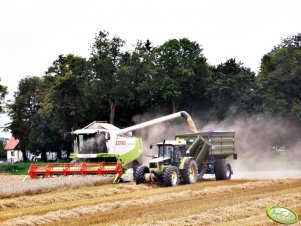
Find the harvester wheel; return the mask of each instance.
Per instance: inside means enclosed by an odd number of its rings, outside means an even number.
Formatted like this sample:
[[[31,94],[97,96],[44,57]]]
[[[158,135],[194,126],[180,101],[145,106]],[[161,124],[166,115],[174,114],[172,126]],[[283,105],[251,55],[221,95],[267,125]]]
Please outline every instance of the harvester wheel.
[[[196,183],[197,179],[197,173],[198,171],[196,161],[194,159],[190,159],[185,163],[184,168],[181,172],[182,182],[185,184],[192,184]]]
[[[177,167],[173,166],[169,166],[164,172],[163,179],[163,184],[166,186],[177,186],[179,182],[179,171]]]
[[[231,178],[231,166],[229,162],[225,159],[218,159],[216,163],[215,176],[217,181],[218,180],[230,180]]]
[[[148,173],[149,173],[149,168],[146,166],[140,166],[136,169],[135,174],[135,178],[136,184],[140,184],[145,182],[145,174]]]

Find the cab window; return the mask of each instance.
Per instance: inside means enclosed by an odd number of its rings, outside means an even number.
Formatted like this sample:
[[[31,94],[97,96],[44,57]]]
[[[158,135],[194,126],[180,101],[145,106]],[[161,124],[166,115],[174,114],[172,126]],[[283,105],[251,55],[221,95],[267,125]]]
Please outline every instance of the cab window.
[[[170,157],[171,154],[173,150],[173,146],[167,145],[160,145],[159,148],[159,157]]]

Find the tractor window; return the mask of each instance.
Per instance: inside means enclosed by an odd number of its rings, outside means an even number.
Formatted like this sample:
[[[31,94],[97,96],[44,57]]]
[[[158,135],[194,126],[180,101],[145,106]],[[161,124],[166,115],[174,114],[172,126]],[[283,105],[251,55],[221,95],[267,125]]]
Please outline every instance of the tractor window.
[[[175,148],[175,151],[176,159],[179,159],[181,156],[181,148],[182,147],[178,146],[173,147]]]
[[[171,156],[171,160],[172,164],[177,164],[175,163],[179,162],[180,156],[181,158],[181,154],[180,147],[178,146],[174,146],[174,151]]]
[[[159,148],[159,157],[170,157],[170,156],[173,151],[173,146],[169,145],[160,145]]]
[[[107,153],[107,149],[105,135],[104,133],[100,133],[98,134],[80,134],[78,137],[79,150],[79,154],[90,154],[103,153]]]

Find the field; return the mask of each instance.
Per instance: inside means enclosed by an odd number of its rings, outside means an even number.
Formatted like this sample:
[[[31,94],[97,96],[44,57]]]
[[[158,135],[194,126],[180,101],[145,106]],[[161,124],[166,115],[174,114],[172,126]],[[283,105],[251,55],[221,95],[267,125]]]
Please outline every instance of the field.
[[[0,175],[0,225],[131,225],[278,225],[266,216],[266,207],[275,205],[286,206],[295,210],[301,216],[301,179],[234,179],[230,181],[216,181],[212,179],[207,179],[193,185],[184,185],[170,188],[160,187],[156,185],[138,185],[131,183],[111,184],[113,178],[93,176],[82,177],[76,176],[24,181],[22,176],[16,176]],[[295,225],[301,225],[300,221]]]

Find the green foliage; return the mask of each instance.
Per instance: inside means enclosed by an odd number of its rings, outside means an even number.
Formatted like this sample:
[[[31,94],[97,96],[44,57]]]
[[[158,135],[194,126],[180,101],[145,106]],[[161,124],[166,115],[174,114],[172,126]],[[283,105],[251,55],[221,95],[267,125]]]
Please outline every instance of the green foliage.
[[[152,51],[146,49],[144,44],[142,41],[138,41],[135,48],[135,51],[132,52],[129,58],[129,64],[133,72],[131,84],[131,88],[133,92],[133,99],[132,112],[136,110],[138,114],[142,114],[142,113],[151,109],[156,105],[160,105],[161,97],[159,91],[159,85],[155,83],[159,80],[156,79],[158,75],[157,69],[154,63],[154,55]]]
[[[18,163],[10,164],[6,163],[4,164],[0,164],[0,173],[6,173],[16,175],[26,175],[28,174],[28,170],[30,166],[31,163]]]
[[[185,104],[187,100],[191,99],[191,95],[197,94],[201,98],[204,93],[205,86],[204,81],[209,77],[209,72],[205,57],[203,56],[201,48],[198,43],[189,40],[185,38],[178,40],[174,39],[167,41],[161,46],[154,50],[154,59],[158,72],[154,83],[158,84],[160,94],[163,100],[172,104],[172,109],[175,113],[181,104]]]
[[[7,154],[6,156],[6,151],[4,150],[5,144],[0,138],[0,158],[6,158]]]
[[[45,161],[46,159],[46,151],[56,151],[60,159],[62,149],[67,149],[69,154],[72,148],[66,144],[63,139],[64,133],[80,127],[92,118],[90,109],[92,109],[91,104],[90,83],[89,81],[91,74],[89,62],[84,58],[70,54],[66,56],[60,55],[58,59],[54,61],[52,66],[47,71],[42,84],[45,93],[39,110],[33,119],[35,125],[35,129],[31,136],[31,140],[33,145],[40,150],[42,150],[42,156]]]
[[[272,114],[276,114],[284,116],[296,116],[300,118],[301,86],[301,67],[300,69],[301,61],[301,35],[289,37],[283,40],[281,44],[276,47],[270,52],[263,56],[261,64],[260,71],[258,78],[258,83],[264,92],[265,101],[263,106],[265,112]]]
[[[59,54],[58,59],[53,62],[52,66],[49,67],[45,75],[57,77],[66,75],[67,74],[72,74],[79,78],[87,78],[90,74],[90,66],[86,59],[82,57],[78,56],[74,56],[73,54],[69,54],[65,56],[64,55],[60,55]]]
[[[39,77],[26,77],[19,82],[18,91],[14,94],[15,102],[8,105],[9,110],[9,114],[12,120],[9,126],[9,128],[14,136],[20,140],[19,145],[22,151],[23,155],[24,162],[27,162],[26,148],[30,148],[30,134],[33,130],[32,123],[32,118],[39,108],[41,95],[40,90],[41,92],[40,85],[41,81]]]
[[[208,86],[207,92],[211,100],[217,116],[220,120],[226,117],[227,113],[235,114],[244,113],[255,113],[254,106],[256,105],[255,100],[255,94],[254,94],[257,90],[255,79],[255,74],[250,69],[243,66],[242,63],[237,63],[235,59],[230,59],[224,63],[212,68],[213,73],[212,76],[212,80]]]
[[[121,49],[124,45],[125,41],[116,36],[109,40],[109,33],[105,31],[103,33],[102,31],[95,37],[95,41],[92,45],[92,52],[91,57],[93,76],[97,81],[99,87],[97,91],[98,91],[99,96],[109,104],[110,114],[110,123],[114,125],[116,107],[119,103],[124,101],[128,96],[127,94],[130,94],[131,90],[127,90],[127,92],[124,92],[124,87],[127,87],[129,81],[128,76],[129,72],[121,63],[124,57],[124,53],[122,53]]]

